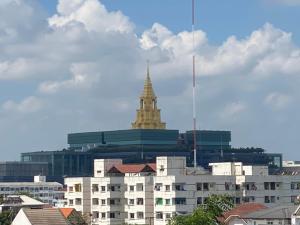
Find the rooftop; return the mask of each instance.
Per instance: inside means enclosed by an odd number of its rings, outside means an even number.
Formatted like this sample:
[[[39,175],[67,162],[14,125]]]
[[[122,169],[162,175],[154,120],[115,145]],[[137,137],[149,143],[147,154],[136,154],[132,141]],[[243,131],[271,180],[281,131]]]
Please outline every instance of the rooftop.
[[[59,209],[52,208],[38,209],[31,209],[25,208],[23,209],[22,209],[30,222],[31,222],[32,225],[68,225],[65,218]]]

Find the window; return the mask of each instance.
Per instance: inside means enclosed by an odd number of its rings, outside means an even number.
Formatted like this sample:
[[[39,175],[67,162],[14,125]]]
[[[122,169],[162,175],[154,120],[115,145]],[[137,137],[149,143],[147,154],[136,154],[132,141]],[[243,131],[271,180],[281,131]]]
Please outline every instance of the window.
[[[105,213],[101,213],[101,217],[102,219],[106,218],[106,214]]]
[[[175,184],[174,186],[176,191],[184,191],[184,184]]]
[[[231,183],[225,182],[225,190],[230,190],[230,187]]]
[[[271,196],[271,203],[275,203],[276,199],[275,196]]]
[[[99,217],[99,212],[95,211],[93,211],[92,215],[93,219],[98,219]]]
[[[196,189],[197,191],[201,191],[202,189],[202,183],[196,183]]]
[[[171,200],[169,199],[165,199],[165,203],[166,205],[170,205],[171,204]]]
[[[115,218],[115,213],[114,212],[110,212],[109,214],[109,218]]]
[[[171,188],[170,189],[170,185],[165,185],[165,191],[169,192]]]
[[[137,191],[143,191],[143,184],[142,183],[138,183],[136,187]]]
[[[134,213],[130,213],[129,216],[130,219],[134,219]]]
[[[73,206],[74,202],[74,200],[70,199],[69,201],[69,205],[72,206]]]
[[[297,196],[291,196],[291,203],[295,203],[297,200]]]
[[[73,192],[73,186],[70,186],[69,188],[69,192]]]
[[[276,197],[274,196],[265,196],[265,203],[275,203],[276,201]]]
[[[160,183],[155,184],[155,188],[154,186],[155,191],[160,191],[162,186],[162,184]]]
[[[265,190],[269,190],[269,183],[268,182],[264,182],[264,188]]]
[[[203,183],[203,189],[204,191],[208,191],[209,190],[209,186],[208,183]]]
[[[104,199],[101,200],[101,205],[106,205],[106,200]]]
[[[144,200],[145,199],[141,198],[137,198],[137,205],[143,205],[144,203],[143,199]]]
[[[132,192],[134,191],[134,186],[132,185],[129,186],[129,191]]]
[[[201,205],[202,203],[202,197],[197,197],[197,205]]]
[[[270,188],[271,190],[275,190],[276,189],[275,184],[275,182],[271,182],[270,184]]]
[[[82,190],[81,184],[75,184],[75,192],[81,192]]]
[[[92,204],[95,205],[99,205],[99,199],[97,198],[93,198],[92,200]]]
[[[292,182],[291,185],[291,189],[294,190],[299,190],[300,188],[300,183],[296,182]]]
[[[163,213],[161,212],[156,212],[156,219],[163,219]]]
[[[164,214],[166,215],[166,219],[170,219],[171,218],[171,214],[169,213]]]
[[[129,203],[127,204],[131,205],[134,205],[134,199],[129,199]]]
[[[101,186],[101,192],[105,192],[106,187],[105,186]]]
[[[163,199],[161,198],[156,198],[156,205],[163,205]]]
[[[240,190],[241,188],[242,187],[238,184],[235,185],[235,190]]]
[[[235,201],[236,204],[240,204],[241,202],[240,198],[236,198]]]
[[[186,198],[174,198],[174,201],[175,205],[185,205],[186,203]]]
[[[270,199],[269,196],[265,196],[265,203],[270,203]]]
[[[81,198],[76,198],[75,201],[75,205],[81,205],[82,203],[82,202]]]
[[[98,184],[93,184],[92,187],[92,192],[98,192],[99,191],[99,187]]]
[[[137,212],[137,218],[140,219],[144,219],[144,213],[142,212]]]

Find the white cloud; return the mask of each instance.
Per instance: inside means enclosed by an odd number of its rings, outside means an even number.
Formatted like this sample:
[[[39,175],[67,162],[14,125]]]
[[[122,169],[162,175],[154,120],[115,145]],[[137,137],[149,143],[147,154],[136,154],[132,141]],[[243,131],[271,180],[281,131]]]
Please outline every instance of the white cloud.
[[[233,102],[228,104],[227,104],[224,109],[220,114],[221,118],[225,119],[229,119],[238,118],[236,117],[244,111],[245,111],[247,107],[245,103],[239,102]]]
[[[31,113],[39,111],[42,108],[43,104],[41,100],[36,97],[32,96],[26,98],[20,102],[19,103],[11,100],[9,100],[4,103],[3,102],[2,108],[5,112],[9,112],[26,113]]]
[[[75,64],[71,65],[71,78],[67,80],[57,81],[46,81],[42,82],[39,86],[39,91],[42,93],[49,94],[53,94],[59,91],[65,91],[69,89],[76,89],[78,92],[80,89],[84,89],[91,88],[93,84],[97,82],[100,77],[100,75],[94,72],[95,65],[92,63],[78,63],[80,64]]]
[[[129,21],[128,17],[124,16],[120,11],[114,12],[108,12],[103,4],[102,4],[97,0],[78,0],[74,1],[70,4],[70,0],[59,0],[58,8],[58,13],[49,19],[50,26],[55,27],[62,27],[74,23],[79,23],[83,24],[88,31],[106,32],[109,31],[127,32],[131,32],[133,28],[133,24]]]
[[[16,128],[3,145],[10,146],[17,133],[27,143],[15,144],[15,151],[26,148],[29,152],[33,143],[37,143],[34,150],[57,148],[65,147],[65,135],[69,132],[96,130],[125,129],[129,127],[135,116],[135,110],[138,106],[138,97],[143,87],[147,58],[151,63],[151,75],[162,113],[162,118],[166,121],[169,128],[182,129],[190,129],[191,108],[191,59],[193,52],[192,40],[193,36],[191,32],[183,31],[175,33],[157,22],[140,36],[134,32],[134,25],[127,16],[119,12],[110,12],[98,0],[60,0],[56,14],[48,19],[49,24],[43,23],[47,18],[33,5],[24,0],[19,3],[1,7],[4,1],[0,1],[0,30],[0,81],[8,85],[2,89],[1,100],[0,135],[4,135],[12,126]],[[219,45],[211,45],[204,31],[199,30],[195,31],[195,46],[197,62],[197,109],[200,128],[233,130],[233,140],[236,145],[257,145],[268,146],[262,139],[261,127],[268,128],[262,135],[269,138],[276,129],[276,116],[296,118],[300,111],[300,107],[292,103],[300,100],[298,88],[300,84],[300,48],[293,43],[292,35],[268,23],[242,39],[232,36]],[[280,148],[280,143],[272,143],[270,151]],[[14,11],[20,12],[20,18],[12,16]],[[297,133],[295,128],[290,130],[291,136]],[[9,15],[4,13],[5,9],[10,9]],[[22,26],[22,20],[30,26]],[[292,124],[286,123],[284,129]],[[270,114],[270,108],[275,110]],[[251,129],[255,130],[249,135]],[[20,101],[14,99],[25,99]]]
[[[274,92],[266,96],[265,101],[266,104],[270,106],[274,109],[277,110],[284,109],[289,106],[288,105],[292,103],[292,99],[291,96],[285,94]]]

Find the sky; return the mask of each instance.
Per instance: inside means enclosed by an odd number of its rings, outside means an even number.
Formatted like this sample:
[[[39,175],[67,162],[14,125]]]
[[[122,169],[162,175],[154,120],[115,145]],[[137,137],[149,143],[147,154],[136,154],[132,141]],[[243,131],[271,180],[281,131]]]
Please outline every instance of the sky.
[[[134,119],[145,76],[147,60],[150,60],[150,71],[162,116],[169,129],[190,130],[192,126],[191,58],[194,53],[196,57],[197,88],[196,97],[198,129],[232,130],[232,147],[260,147],[271,153],[283,153],[284,159],[299,159],[298,147],[300,115],[300,32],[299,28],[300,14],[300,0],[196,0],[196,20],[193,49],[191,27],[191,1],[183,0],[146,1],[134,0],[50,0],[1,0],[0,5],[0,108],[1,160],[19,160],[21,152],[48,150],[57,150],[67,147],[67,133],[74,132],[105,130],[128,129]]]

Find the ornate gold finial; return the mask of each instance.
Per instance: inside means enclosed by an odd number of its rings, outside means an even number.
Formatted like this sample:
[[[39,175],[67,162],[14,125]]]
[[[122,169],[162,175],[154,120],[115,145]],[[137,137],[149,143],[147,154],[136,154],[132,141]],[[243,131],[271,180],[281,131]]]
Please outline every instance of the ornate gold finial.
[[[154,93],[150,76],[149,67],[149,60],[147,60],[147,72],[143,93],[140,98],[140,107],[137,111],[137,114],[136,119],[134,123],[132,123],[132,128],[137,129],[165,129],[166,127],[166,123],[161,122],[160,111],[161,110],[157,108],[157,98]]]

